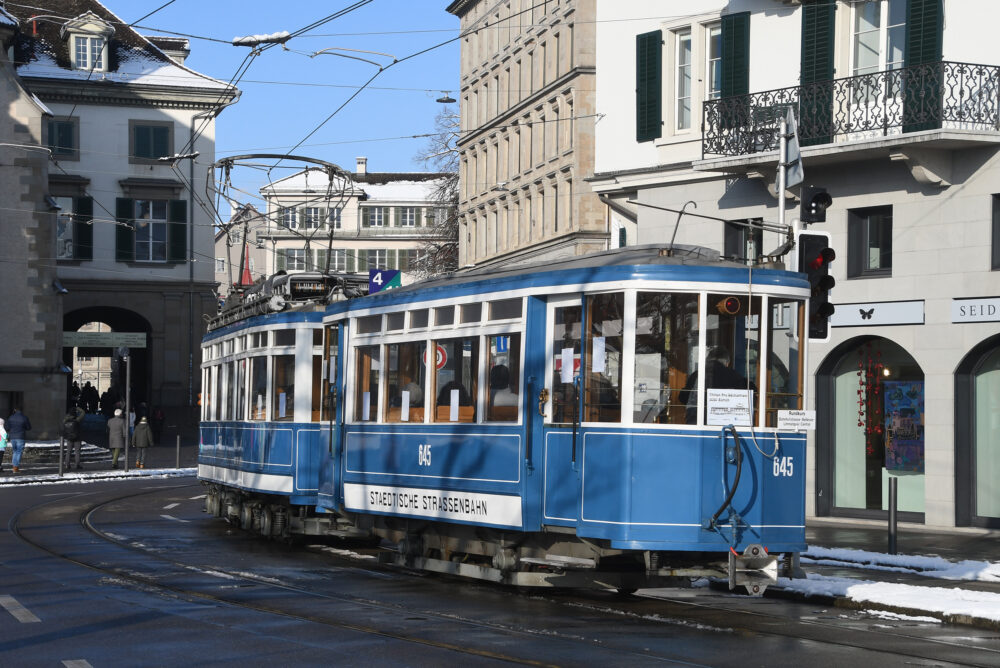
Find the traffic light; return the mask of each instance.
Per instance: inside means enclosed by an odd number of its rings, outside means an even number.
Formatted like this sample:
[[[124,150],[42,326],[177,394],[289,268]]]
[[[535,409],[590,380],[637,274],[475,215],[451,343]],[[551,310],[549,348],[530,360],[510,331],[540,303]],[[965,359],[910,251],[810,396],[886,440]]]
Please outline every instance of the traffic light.
[[[719,313],[725,315],[738,315],[742,309],[742,304],[740,298],[733,296],[728,296],[719,301],[716,306]]]
[[[800,233],[798,240],[798,269],[808,277],[811,288],[809,312],[808,333],[809,339],[827,339],[830,319],[836,308],[829,300],[829,291],[835,286],[835,279],[829,272],[829,266],[836,256],[835,251],[829,247],[829,238],[824,234]]]
[[[826,210],[832,203],[832,198],[827,192],[825,188],[813,186],[803,186],[801,190],[801,200],[800,221],[804,223],[826,222]]]

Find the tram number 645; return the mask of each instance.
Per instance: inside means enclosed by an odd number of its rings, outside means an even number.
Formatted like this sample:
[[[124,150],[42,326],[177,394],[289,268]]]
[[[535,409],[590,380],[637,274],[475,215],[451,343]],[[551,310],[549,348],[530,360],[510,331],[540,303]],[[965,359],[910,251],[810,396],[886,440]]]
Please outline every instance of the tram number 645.
[[[418,447],[418,465],[423,466],[431,466],[431,444],[420,444]]]
[[[793,477],[793,456],[784,456],[782,457],[775,457],[773,460],[773,475],[776,477]]]

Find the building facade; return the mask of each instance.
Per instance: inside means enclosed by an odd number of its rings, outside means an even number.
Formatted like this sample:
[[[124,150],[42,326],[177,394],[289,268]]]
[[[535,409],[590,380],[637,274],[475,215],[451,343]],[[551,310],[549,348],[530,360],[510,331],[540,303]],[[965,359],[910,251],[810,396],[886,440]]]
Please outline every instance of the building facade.
[[[447,214],[447,207],[437,197],[449,174],[433,172],[372,172],[367,169],[367,157],[358,157],[355,173],[312,166],[261,188],[262,214],[244,206],[228,227],[228,233],[218,235],[216,243],[217,269],[223,269],[220,294],[225,295],[229,279],[228,262],[232,262],[232,276],[238,276],[240,256],[241,238],[247,239],[248,255],[254,267],[250,274],[254,280],[281,271],[291,272],[312,270],[367,273],[371,269],[399,269],[404,281],[412,280],[425,243],[440,236],[441,230],[435,223]]]
[[[49,221],[56,239],[50,255],[64,289],[62,331],[72,335],[64,343],[63,362],[73,367],[74,334],[86,323],[104,323],[107,335],[80,349],[83,356],[116,358],[127,346],[133,399],[166,407],[169,415],[177,416],[194,406],[199,387],[199,343],[204,327],[203,316],[215,313],[212,230],[215,216],[205,198],[207,168],[214,160],[214,124],[216,116],[239,95],[230,85],[199,74],[181,64],[186,53],[184,40],[170,40],[163,51],[95,0],[45,0],[43,14],[35,7],[7,5],[22,25],[13,49],[20,79],[53,113],[43,129],[43,140],[52,153],[47,188],[60,212]],[[124,378],[117,378],[118,391],[123,392]]]
[[[529,259],[540,260],[606,250],[609,246],[609,225],[602,205],[583,179],[590,175],[594,157],[595,97],[595,0],[554,0],[543,4],[527,0],[456,0],[446,9],[461,19],[460,163],[459,228],[459,266],[503,264]]]
[[[651,18],[647,2],[598,3],[598,110],[605,115],[598,126],[594,188],[612,204],[623,225],[634,225],[639,243],[695,242],[753,262],[781,246],[786,237],[733,222],[779,220],[776,181],[779,120],[791,109],[797,123],[806,185],[825,187],[834,200],[824,223],[809,224],[808,233],[823,232],[837,256],[832,264],[834,312],[827,337],[811,346],[809,391],[818,426],[810,435],[808,506],[811,515],[885,518],[890,477],[897,479],[900,519],[936,526],[1000,526],[1000,139],[997,98],[1000,66],[984,21],[993,4],[983,0],[777,1],[690,2],[682,18]],[[797,190],[788,193],[787,221],[798,217]],[[782,259],[791,267],[797,263],[794,251]]]

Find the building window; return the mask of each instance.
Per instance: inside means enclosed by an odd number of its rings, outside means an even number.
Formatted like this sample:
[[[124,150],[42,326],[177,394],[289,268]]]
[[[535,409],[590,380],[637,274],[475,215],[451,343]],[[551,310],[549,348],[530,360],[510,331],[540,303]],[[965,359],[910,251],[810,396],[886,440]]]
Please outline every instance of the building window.
[[[221,258],[217,257],[215,260],[215,273],[220,274],[225,272],[226,268],[226,262],[225,258]]]
[[[687,30],[676,33],[676,53],[675,57],[676,69],[676,102],[675,109],[676,129],[681,130],[688,130],[691,126],[692,78],[692,69],[691,30]]]
[[[884,276],[891,275],[892,265],[892,206],[884,206],[849,211],[848,232],[848,277]]]
[[[416,207],[401,207],[400,212],[400,218],[399,225],[405,227],[412,227],[416,225]]]
[[[347,251],[344,249],[332,249],[330,253],[329,260],[330,263],[329,270],[336,272],[343,272],[347,270]]]
[[[105,45],[105,41],[103,37],[93,37],[76,35],[73,42],[74,68],[76,69],[102,71],[106,71]]]
[[[367,262],[369,269],[385,269],[390,268],[388,265],[388,251],[385,249],[369,249],[367,252]]]
[[[853,4],[852,74],[856,76],[879,71],[896,69],[903,66],[905,47],[906,0],[891,0],[883,1],[870,0]]]
[[[994,270],[1000,270],[1000,195],[992,195],[992,251],[991,268]]]
[[[135,234],[135,260],[140,262],[144,261],[163,262],[167,261],[167,200],[134,200],[135,212],[134,216]]]
[[[327,220],[330,227],[334,229],[340,229],[342,225],[341,218],[341,208],[334,208],[330,210]]]
[[[286,261],[286,269],[290,271],[298,270],[303,272],[306,268],[306,249],[286,249],[285,253]]]
[[[721,75],[722,65],[721,42],[721,27],[718,23],[707,27],[706,54],[706,68],[708,87],[706,94],[707,99],[718,99],[721,95]]]
[[[157,162],[159,158],[171,155],[173,143],[173,123],[130,121],[130,145],[129,149],[130,162],[146,163]]]
[[[323,218],[323,210],[318,207],[304,207],[302,210],[302,225],[304,229],[313,229],[318,228],[321,226]]]
[[[79,122],[78,118],[64,118],[60,119],[50,119],[47,124],[47,146],[51,151],[54,158],[58,160],[79,160],[79,142],[78,138]]]
[[[279,208],[278,221],[279,226],[288,228],[289,229],[295,229],[297,225],[297,210],[293,207],[284,207],[280,209]]]
[[[386,218],[385,207],[380,207],[374,206],[372,207],[366,207],[362,208],[362,227],[384,227]]]

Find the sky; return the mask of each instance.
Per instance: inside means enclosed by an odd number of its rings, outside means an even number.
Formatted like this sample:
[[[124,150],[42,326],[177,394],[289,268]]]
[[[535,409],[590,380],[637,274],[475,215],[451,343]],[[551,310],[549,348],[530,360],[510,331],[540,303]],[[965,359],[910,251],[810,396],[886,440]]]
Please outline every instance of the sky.
[[[243,93],[238,103],[222,112],[216,122],[216,158],[249,153],[286,153],[298,145],[293,154],[326,160],[354,172],[357,156],[368,157],[368,171],[430,171],[415,156],[429,140],[411,136],[434,132],[434,118],[444,106],[436,101],[446,91],[458,98],[459,64],[459,19],[445,11],[451,0],[172,0],[102,0],[107,7],[128,23],[139,20],[135,28],[144,35],[154,35],[157,29],[188,35],[192,51],[185,64],[194,70],[227,82],[234,78],[250,49],[231,45],[233,37],[295,31],[355,5],[359,7],[280,46],[271,47],[255,58],[237,85]],[[317,52],[335,47],[358,50],[338,52],[386,65],[451,40],[455,40],[387,68],[349,103],[349,98],[380,69],[368,62]],[[243,189],[256,191],[266,180],[262,172],[254,170],[234,175]],[[321,126],[322,122],[347,101],[347,105]]]

